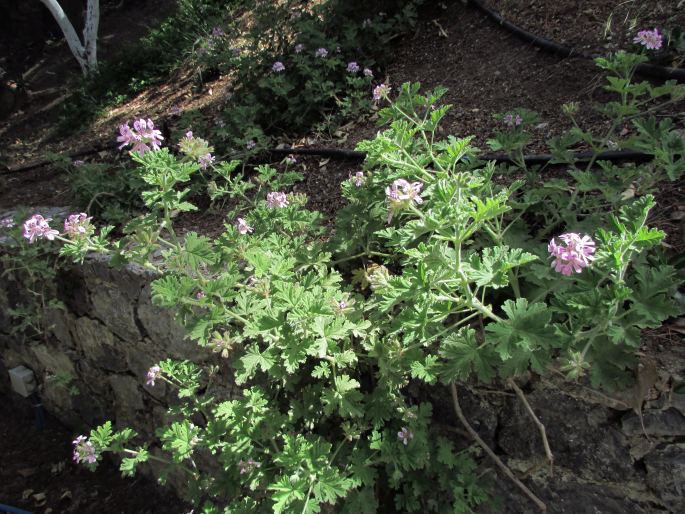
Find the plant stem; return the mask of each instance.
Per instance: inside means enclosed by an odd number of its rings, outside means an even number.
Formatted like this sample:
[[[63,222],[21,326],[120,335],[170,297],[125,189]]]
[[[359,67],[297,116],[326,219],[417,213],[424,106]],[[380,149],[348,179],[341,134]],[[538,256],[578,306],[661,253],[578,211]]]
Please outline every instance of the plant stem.
[[[463,413],[459,403],[458,392],[455,384],[451,382],[450,387],[454,410],[459,420],[472,438],[478,443],[485,452],[497,465],[502,471],[530,500],[534,502],[541,512],[547,512],[546,504],[540,500],[526,485],[522,483],[483,440],[468,422]]]
[[[546,434],[545,426],[544,426],[535,413],[525,396],[523,392],[518,386],[513,379],[509,378],[507,382],[514,390],[526,408],[530,416],[539,429],[545,451],[550,467],[550,476],[553,476],[554,468],[554,459]]]

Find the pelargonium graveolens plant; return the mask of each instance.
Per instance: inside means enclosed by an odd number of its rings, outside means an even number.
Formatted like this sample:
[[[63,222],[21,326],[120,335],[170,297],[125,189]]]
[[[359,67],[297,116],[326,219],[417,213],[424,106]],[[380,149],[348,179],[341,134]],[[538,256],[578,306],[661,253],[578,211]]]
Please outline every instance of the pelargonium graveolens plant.
[[[87,232],[66,243],[61,252],[78,259],[93,248],[111,253],[115,263],[138,262],[160,274],[151,286],[155,303],[175,310],[190,339],[213,350],[221,361],[219,368],[242,388],[239,397],[226,399],[207,377],[216,372],[194,362],[166,360],[156,363],[140,380],[155,388],[160,380],[177,391],[179,400],[168,423],[157,428],[165,458],[152,454],[130,429],[114,430],[108,423],[76,439],[75,455],[92,467],[106,451],[123,453],[122,471],[132,475],[138,464],[155,458],[187,476],[192,503],[202,512],[342,512],[469,512],[488,499],[483,483],[478,481],[470,442],[445,431],[433,418],[432,391],[457,390],[465,380],[497,385],[530,372],[542,374],[555,370],[605,389],[625,386],[633,370],[641,329],[656,326],[678,309],[668,300],[678,282],[674,268],[666,263],[657,249],[665,234],[646,225],[654,200],[647,195],[616,203],[608,215],[594,219],[592,227],[556,219],[543,224],[528,208],[522,181],[494,182],[495,163],[479,163],[469,138],[439,137],[438,129],[450,106],[439,105],[444,88],[421,95],[418,84],[404,84],[393,102],[378,112],[387,129],[358,147],[368,153],[362,170],[340,185],[349,204],[338,213],[333,237],[319,213],[305,209],[306,196],[289,191],[297,177],[281,176],[267,166],[257,167],[255,180],[245,181],[233,163],[213,163],[224,184],[212,186],[236,200],[224,233],[213,240],[193,232],[177,237],[172,220],[176,213],[196,208],[187,200],[187,184],[200,167],[195,156],[174,157],[167,149],[131,154],[148,189],[142,195],[149,212],[129,225],[127,237],[111,245]],[[406,393],[409,383],[422,384],[426,393],[415,397]]]

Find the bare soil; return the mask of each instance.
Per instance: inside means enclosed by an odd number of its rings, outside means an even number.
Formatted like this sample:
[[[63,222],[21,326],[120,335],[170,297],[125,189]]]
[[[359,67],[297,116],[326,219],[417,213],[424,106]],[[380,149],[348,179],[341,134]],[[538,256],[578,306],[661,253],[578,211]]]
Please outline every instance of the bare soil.
[[[677,0],[535,0],[528,1],[510,0],[486,0],[485,4],[513,23],[535,34],[587,53],[607,53],[622,49],[626,50],[634,48],[633,39],[639,30],[658,28],[660,32],[677,28],[685,29],[685,5]],[[679,58],[675,58],[668,62],[661,62],[665,65],[680,66],[683,61]],[[658,61],[665,56],[658,52],[650,52],[650,56]]]
[[[5,504],[39,514],[77,513],[82,514],[155,514],[159,513],[180,514],[188,512],[189,506],[178,499],[172,491],[160,487],[153,481],[145,477],[123,478],[113,462],[106,460],[93,473],[81,465],[73,464],[71,441],[78,435],[47,414],[44,428],[40,431],[35,424],[35,411],[30,402],[13,393],[0,396],[0,453],[2,460],[0,467],[0,504]]]

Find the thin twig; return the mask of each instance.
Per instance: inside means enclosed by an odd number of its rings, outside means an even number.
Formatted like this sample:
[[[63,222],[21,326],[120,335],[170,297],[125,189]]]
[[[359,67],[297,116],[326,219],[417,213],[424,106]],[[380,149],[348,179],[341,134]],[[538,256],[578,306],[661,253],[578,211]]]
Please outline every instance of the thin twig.
[[[457,389],[455,384],[451,382],[450,387],[453,402],[453,406],[456,414],[459,420],[466,429],[470,435],[483,449],[502,471],[530,500],[534,502],[541,512],[547,512],[546,504],[540,500],[531,490],[516,477],[513,473],[499,458],[493,451],[480,437],[467,421],[461,409],[459,402]]]
[[[540,421],[528,401],[523,392],[518,386],[512,378],[508,379],[508,383],[514,390],[526,408],[529,414],[539,429],[545,451],[550,467],[550,476],[553,476],[554,468],[554,458],[547,438],[544,424]]]
[[[90,214],[91,207],[98,197],[102,196],[106,196],[117,197],[114,194],[106,192],[97,192],[91,199],[86,208],[86,213]]]

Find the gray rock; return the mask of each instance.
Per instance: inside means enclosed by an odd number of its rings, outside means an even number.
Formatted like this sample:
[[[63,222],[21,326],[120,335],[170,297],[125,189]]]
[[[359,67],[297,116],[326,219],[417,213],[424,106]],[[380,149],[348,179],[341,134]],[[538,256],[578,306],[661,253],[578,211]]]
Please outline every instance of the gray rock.
[[[69,347],[74,347],[74,343],[69,328],[74,322],[74,316],[72,315],[64,309],[56,308],[49,308],[44,311],[43,315],[44,325],[49,334],[53,335],[58,341]]]
[[[138,320],[149,338],[165,350],[166,356],[171,358],[196,360],[199,348],[195,343],[185,338],[185,330],[174,319],[174,313],[169,309],[152,305],[150,284],[147,284],[142,291],[138,303],[137,310]]]
[[[143,389],[156,398],[161,400],[166,396],[167,390],[167,383],[162,380],[156,381],[154,386],[150,386],[146,384],[146,375],[148,370],[166,357],[162,355],[159,348],[148,339],[144,339],[143,341],[127,346],[125,353],[128,366],[133,375],[140,378]]]
[[[106,255],[93,253],[88,256],[82,267],[82,271],[86,279],[96,279],[109,284],[121,292],[121,294],[127,298],[128,303],[135,303],[137,300],[143,287],[154,278],[155,274],[136,264],[128,264],[119,268],[114,268],[110,266],[110,257]]]
[[[72,377],[76,376],[75,368],[71,358],[63,349],[58,346],[41,343],[29,345],[31,351],[42,367],[51,374]]]
[[[110,371],[119,372],[126,371],[128,368],[124,353],[120,348],[122,343],[102,324],[97,321],[84,317],[76,319],[73,328],[73,336],[76,344],[82,351],[86,359],[90,361],[96,366]]]
[[[685,435],[685,416],[675,409],[671,408],[665,411],[647,410],[643,414],[645,430],[648,435],[657,437],[664,436],[680,436]],[[622,431],[629,436],[636,436],[644,434],[639,417],[632,412],[625,415],[622,419]]]
[[[135,419],[135,411],[142,411],[144,407],[141,390],[139,388],[140,382],[128,375],[109,375],[108,380],[114,394],[115,408],[117,412],[117,423],[121,422],[120,418],[122,414],[125,419]]]
[[[556,463],[575,472],[581,477],[588,480],[625,480],[635,475],[626,437],[609,423],[597,427],[598,417],[590,406],[553,389],[539,389],[528,395],[528,400],[540,420],[545,426],[549,443]],[[505,410],[500,417],[501,424],[498,441],[499,445],[509,456],[525,460],[537,455],[543,461],[545,456],[540,434],[522,403],[516,398],[512,398],[509,404],[509,409]]]
[[[671,512],[685,512],[685,444],[670,444],[647,455],[644,460],[647,470],[647,483],[661,499]]]
[[[115,334],[124,340],[132,342],[140,340],[142,336],[135,323],[134,308],[129,298],[113,285],[98,279],[88,279],[88,286],[92,308],[92,315],[98,319],[105,325]]]

